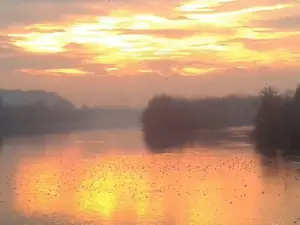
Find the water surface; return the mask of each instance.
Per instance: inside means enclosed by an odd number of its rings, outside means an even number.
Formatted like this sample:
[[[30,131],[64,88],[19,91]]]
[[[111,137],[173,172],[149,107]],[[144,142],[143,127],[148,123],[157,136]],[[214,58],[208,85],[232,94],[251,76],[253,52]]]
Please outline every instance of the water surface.
[[[222,224],[263,225],[277,224],[281,225],[300,224],[300,172],[297,165],[280,163],[275,166],[263,165],[260,157],[254,153],[251,146],[241,143],[235,143],[212,146],[187,148],[181,152],[153,154],[144,147],[141,133],[136,130],[116,130],[110,131],[79,133],[68,135],[54,135],[5,139],[0,155],[0,224],[22,225],[59,224],[65,225],[82,224],[92,225],[105,224],[153,224],[173,225],[177,224],[214,225]]]

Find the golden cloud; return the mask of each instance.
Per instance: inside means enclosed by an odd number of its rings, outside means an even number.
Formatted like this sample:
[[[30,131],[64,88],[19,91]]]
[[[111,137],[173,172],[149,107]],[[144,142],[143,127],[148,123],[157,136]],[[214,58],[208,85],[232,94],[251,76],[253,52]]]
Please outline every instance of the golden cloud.
[[[253,6],[253,2],[247,7],[232,10],[222,11],[222,6],[238,4],[233,0],[194,0],[190,1],[177,1],[168,7],[162,7],[166,12],[164,17],[159,8],[156,12],[139,12],[135,6],[122,11],[112,9],[106,16],[93,16],[89,19],[85,16],[70,20],[65,20],[60,22],[43,24],[39,23],[2,31],[10,40],[11,44],[31,54],[54,54],[67,53],[80,55],[83,51],[76,48],[69,48],[68,46],[78,46],[86,52],[81,60],[83,64],[105,64],[112,65],[104,69],[107,73],[120,74],[148,73],[153,68],[145,68],[138,64],[143,61],[174,59],[185,62],[191,59],[210,60],[215,64],[208,68],[202,68],[186,67],[180,70],[182,74],[200,74],[206,71],[213,71],[224,66],[224,63],[229,63],[228,67],[239,66],[268,65],[284,61],[292,62],[295,55],[299,56],[300,52],[292,48],[285,48],[280,46],[276,49],[248,49],[243,40],[262,40],[277,39],[282,41],[294,35],[300,35],[300,28],[285,32],[266,27],[250,27],[249,23],[265,13],[280,17],[282,10],[297,8],[296,3],[289,2],[285,4],[281,4],[261,5]],[[42,72],[45,74],[74,75],[84,75],[89,74],[82,69],[55,69]],[[24,71],[32,74],[37,73],[32,71]]]

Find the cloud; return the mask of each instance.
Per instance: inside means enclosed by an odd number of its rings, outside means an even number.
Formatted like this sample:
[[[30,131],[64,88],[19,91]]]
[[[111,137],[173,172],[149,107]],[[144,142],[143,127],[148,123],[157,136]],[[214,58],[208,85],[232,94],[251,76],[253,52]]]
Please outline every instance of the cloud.
[[[189,29],[140,29],[136,30],[130,29],[116,30],[121,32],[119,33],[122,34],[131,34],[148,35],[160,37],[164,37],[174,39],[178,39],[193,36],[198,36],[202,34],[217,35],[227,35],[234,34],[234,31],[230,29],[219,28],[213,27],[201,26],[201,27]]]
[[[299,4],[292,0],[246,0],[242,1],[232,0],[156,0],[150,1],[124,0],[96,1],[67,0],[63,1],[55,0],[5,0],[1,2],[0,15],[0,67],[1,87],[12,87],[28,89],[37,87],[64,94],[78,103],[103,104],[127,104],[140,105],[153,95],[165,92],[172,94],[197,95],[225,94],[235,92],[254,92],[269,82],[280,87],[295,86],[289,81],[284,81],[287,75],[294,82],[298,79],[300,52],[299,42],[300,34]]]
[[[256,24],[261,26],[264,27],[272,28],[280,30],[291,30],[289,29],[295,30],[293,29],[299,30],[300,20],[300,15],[295,15],[291,16],[286,16],[288,17],[279,18],[271,20],[264,20],[254,21],[253,24]]]
[[[74,65],[81,65],[81,60],[75,57],[71,57],[66,55],[57,55],[59,54],[50,55],[40,54],[42,55],[30,54],[16,49],[8,48],[2,48],[0,51],[0,55],[2,55],[0,62],[1,74],[3,71],[10,72],[21,69],[42,69],[65,68],[74,67]],[[11,53],[13,54],[6,54]]]
[[[300,54],[300,47],[297,43],[297,40],[300,40],[300,33],[297,35],[292,35],[289,37],[284,38],[283,42],[281,38],[273,39],[272,38],[263,40],[257,39],[251,39],[243,38],[236,40],[232,40],[235,41],[242,42],[247,49],[255,51],[266,51],[266,52],[278,49],[285,49],[292,54]]]
[[[104,13],[100,8],[94,9],[88,6],[89,1],[94,2],[90,0],[83,3],[83,1],[70,0],[64,1],[52,1],[44,0],[40,1],[32,0],[25,1],[17,0],[4,0],[4,2],[1,2],[0,15],[0,28],[4,28],[10,26],[22,26],[34,23],[41,23],[65,20],[71,17],[83,15],[87,15],[102,14]]]
[[[45,77],[39,76],[32,76],[21,74],[14,74],[3,80],[2,87],[13,88],[18,88],[22,80],[23,89],[37,89],[37,84],[40,89],[57,92],[70,99],[79,105],[83,103],[90,105],[138,107],[145,106],[148,100],[155,95],[163,93],[188,97],[222,96],[228,94],[256,94],[265,86],[272,85],[282,90],[288,89],[295,86],[300,79],[300,70],[297,68],[293,69],[260,67],[262,68],[243,69],[235,68],[231,68],[204,76],[185,76],[175,75],[167,78],[163,76],[153,74],[147,75],[121,77],[113,76],[63,77],[49,76]]]
[[[152,11],[160,12],[165,15],[164,9],[167,8],[171,9],[173,4],[178,4],[180,0],[158,0],[145,2],[141,2],[136,0],[104,0],[99,2],[99,0],[62,0],[64,1],[56,0],[25,0],[27,1],[19,0],[1,0],[0,15],[0,28],[5,28],[8,26],[22,26],[34,23],[41,23],[58,22],[63,20],[66,21],[78,19],[78,17],[85,18],[108,15],[112,11],[133,11],[142,13]],[[35,12],[33,13],[27,13],[29,12]]]

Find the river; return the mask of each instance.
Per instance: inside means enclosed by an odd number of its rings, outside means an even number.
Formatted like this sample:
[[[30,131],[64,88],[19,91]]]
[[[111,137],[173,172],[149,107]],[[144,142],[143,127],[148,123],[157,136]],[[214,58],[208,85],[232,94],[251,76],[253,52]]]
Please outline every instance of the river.
[[[120,130],[98,131],[69,134],[8,138],[4,140],[0,155],[0,225],[40,225],[44,224],[79,225],[98,225],[102,224],[129,225],[155,224],[168,225],[186,224],[205,225],[281,225],[300,224],[300,166],[289,163],[281,163],[271,166],[264,165],[260,156],[253,151],[252,146],[245,143],[237,143],[191,147],[171,153],[152,154],[144,145],[141,132],[134,130]]]

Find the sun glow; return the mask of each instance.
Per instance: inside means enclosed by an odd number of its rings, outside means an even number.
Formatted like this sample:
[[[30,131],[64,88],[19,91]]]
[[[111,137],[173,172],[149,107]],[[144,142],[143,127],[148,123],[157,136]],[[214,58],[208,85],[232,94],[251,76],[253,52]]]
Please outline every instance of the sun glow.
[[[125,221],[129,224],[145,220],[158,224],[163,224],[171,220],[181,221],[185,224],[198,224],[202,222],[211,223],[217,216],[220,221],[227,218],[224,212],[224,208],[229,207],[226,201],[227,194],[234,195],[230,190],[241,185],[236,176],[236,171],[223,166],[221,171],[226,172],[226,177],[221,178],[219,173],[211,169],[210,172],[212,177],[208,178],[205,171],[213,162],[218,163],[218,157],[204,160],[201,155],[190,153],[180,156],[175,154],[167,155],[145,155],[112,153],[119,151],[111,149],[108,154],[89,156],[77,149],[64,151],[60,154],[52,154],[48,157],[44,156],[21,161],[17,169],[15,200],[15,209],[25,215],[59,215],[76,221],[76,218],[91,220],[98,224],[108,223],[118,224]],[[244,200],[249,204],[248,209],[239,213],[248,215],[250,210],[257,209],[256,205],[260,187],[259,180],[256,173],[245,173],[244,177],[256,184],[251,196]],[[230,188],[225,192],[221,188],[226,180],[232,181]],[[245,215],[234,219],[244,219]],[[218,174],[218,179],[211,178]],[[233,160],[233,157],[228,157],[228,160]],[[204,167],[203,162],[208,163]]]
[[[292,36],[300,36],[300,30],[280,31],[266,27],[251,26],[251,23],[266,13],[274,15],[286,10],[296,10],[298,4],[283,4],[242,6],[229,8],[237,3],[233,0],[208,0],[202,1],[194,0],[192,1],[182,1],[177,4],[164,8],[165,14],[158,10],[150,13],[145,10],[141,12],[134,8],[124,10],[108,9],[107,14],[102,16],[78,17],[72,20],[65,20],[54,23],[39,23],[4,31],[13,45],[28,53],[35,54],[73,55],[81,59],[83,63],[109,64],[109,68],[105,70],[117,74],[140,73],[144,68],[135,65],[141,61],[145,63],[155,60],[169,60],[184,61],[198,59],[212,60],[211,71],[225,67],[220,64],[231,62],[228,66],[235,67],[241,66],[239,62],[247,62],[249,67],[260,64],[271,63],[276,63],[283,58],[277,54],[270,55],[270,50],[258,49],[254,51],[246,46],[245,40],[271,40],[278,39],[283,41]],[[75,75],[85,75],[85,71],[65,70],[54,70],[44,73],[49,74],[56,73],[60,75],[69,73]],[[284,52],[285,60],[291,62],[294,55],[299,53],[297,49],[287,47]],[[273,49],[272,53],[278,51],[283,52],[278,45],[278,49]],[[127,69],[135,67],[135,71]],[[74,44],[78,48],[71,48]]]
[[[79,69],[56,69],[40,70],[26,69],[22,69],[17,72],[19,72],[27,74],[36,75],[46,75],[59,76],[63,76],[67,75],[68,76],[80,76],[85,75],[88,73],[84,71]]]

